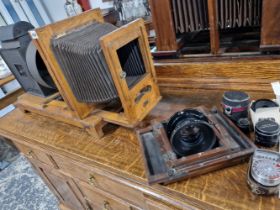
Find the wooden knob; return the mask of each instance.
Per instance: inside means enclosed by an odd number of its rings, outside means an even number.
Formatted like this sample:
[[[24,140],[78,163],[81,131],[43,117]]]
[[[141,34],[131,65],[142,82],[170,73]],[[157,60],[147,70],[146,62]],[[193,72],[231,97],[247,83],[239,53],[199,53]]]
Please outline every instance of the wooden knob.
[[[112,209],[108,201],[104,201],[103,208],[103,210],[112,210]]]
[[[31,150],[27,153],[27,157],[32,158],[33,158],[33,151]]]
[[[88,182],[91,186],[92,185],[96,186],[97,185],[96,178],[95,179],[94,175],[91,174],[89,178],[88,177]]]

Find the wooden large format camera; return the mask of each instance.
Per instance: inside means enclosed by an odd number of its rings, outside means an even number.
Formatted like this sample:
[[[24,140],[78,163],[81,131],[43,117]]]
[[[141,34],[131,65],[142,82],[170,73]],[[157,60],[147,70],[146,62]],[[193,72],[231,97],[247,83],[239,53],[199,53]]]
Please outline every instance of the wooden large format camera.
[[[76,55],[78,65],[75,70],[75,63],[63,65],[63,57],[58,57],[58,52],[54,51],[54,40],[63,37],[73,37],[76,32],[82,31],[84,26],[88,31],[87,27],[92,24],[99,25],[100,28],[113,27],[105,24],[99,9],[95,9],[74,17],[48,25],[29,32],[52,77],[60,93],[44,98],[38,97],[27,93],[20,97],[16,105],[25,111],[32,112],[52,118],[76,126],[86,129],[91,134],[99,137],[103,135],[102,131],[102,127],[108,122],[127,127],[135,127],[155,106],[159,101],[161,97],[156,82],[155,72],[150,52],[146,31],[143,20],[137,20],[120,28],[118,28],[100,37],[100,42],[96,45],[101,46],[99,50],[103,67],[105,65],[107,72],[104,71],[99,74],[91,75],[94,80],[96,75],[99,76],[98,81],[92,81],[87,78],[91,69],[84,68],[84,63],[91,62],[87,65],[96,65],[93,61],[88,59],[87,53],[92,57],[91,49],[83,43],[85,46],[80,48],[88,51],[76,54],[77,47],[73,47],[71,56]],[[90,84],[95,84],[101,81],[104,73],[108,76],[104,80],[104,92],[111,86],[114,93],[114,97],[101,98],[98,103],[85,97],[77,97],[85,91],[89,91],[88,95],[93,93],[96,89],[101,89],[100,85],[93,89]],[[86,75],[81,77],[77,72],[82,72]],[[72,44],[68,41],[62,40],[62,43]],[[142,72],[132,74],[137,69]],[[131,85],[129,78],[133,79],[133,85]],[[138,66],[132,66],[132,63],[138,63]]]

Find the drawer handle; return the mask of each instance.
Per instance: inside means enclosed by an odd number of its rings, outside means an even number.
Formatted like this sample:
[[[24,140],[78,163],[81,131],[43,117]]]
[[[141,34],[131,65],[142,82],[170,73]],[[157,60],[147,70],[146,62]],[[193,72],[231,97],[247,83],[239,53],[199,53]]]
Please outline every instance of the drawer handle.
[[[103,208],[103,210],[112,210],[112,209],[108,201],[104,201]]]
[[[97,182],[95,177],[93,176],[95,175],[90,175],[89,179],[88,177],[88,182],[90,185],[97,186]]]
[[[27,157],[29,158],[33,158],[33,155],[34,153],[31,149],[29,152],[28,150]]]

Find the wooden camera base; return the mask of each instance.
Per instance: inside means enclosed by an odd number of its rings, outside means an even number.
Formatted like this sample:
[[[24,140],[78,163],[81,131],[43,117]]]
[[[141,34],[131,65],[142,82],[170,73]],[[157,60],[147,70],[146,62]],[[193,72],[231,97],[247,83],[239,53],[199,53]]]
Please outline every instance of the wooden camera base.
[[[29,112],[45,116],[58,121],[78,127],[86,130],[90,135],[100,139],[104,135],[102,129],[107,123],[111,123],[127,127],[132,128],[137,126],[138,122],[132,123],[128,122],[122,110],[121,106],[114,107],[113,110],[107,105],[97,105],[90,115],[84,119],[80,119],[72,110],[71,111],[65,102],[57,99],[60,97],[59,93],[56,93],[46,98],[41,97],[32,95],[27,92],[19,97],[15,105],[21,110],[25,112]],[[157,99],[159,100],[154,101],[153,107],[158,103],[161,98]],[[149,112],[152,110],[146,110]]]
[[[46,98],[36,96],[26,93],[18,98],[16,105],[19,109],[25,112],[30,112],[48,117],[52,119],[84,129],[91,135],[100,139],[103,135],[102,127],[107,124],[100,116],[95,115],[91,115],[85,119],[81,119],[73,115],[73,113],[68,107],[66,103],[62,101],[56,100],[59,96],[58,92]]]

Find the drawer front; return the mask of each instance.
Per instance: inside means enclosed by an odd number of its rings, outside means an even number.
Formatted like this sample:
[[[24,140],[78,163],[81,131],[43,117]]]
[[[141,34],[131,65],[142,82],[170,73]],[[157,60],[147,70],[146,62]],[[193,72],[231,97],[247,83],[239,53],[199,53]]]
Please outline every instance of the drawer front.
[[[55,160],[62,171],[74,177],[87,183],[94,188],[97,188],[106,191],[110,193],[137,206],[143,207],[145,201],[144,197],[141,191],[138,190],[125,184],[125,182],[120,179],[111,177],[110,178],[100,171],[96,171],[86,169],[79,165],[75,163],[70,162],[69,160],[60,158],[61,157],[54,156]]]
[[[55,167],[53,168],[58,168],[58,166],[52,156],[40,150],[32,148],[32,147],[26,145],[15,143],[16,147],[28,158],[30,159],[34,159],[50,166]]]
[[[198,210],[198,209],[190,205],[186,205],[186,203],[185,203],[182,205],[178,204],[178,206],[174,204],[174,205],[167,202],[154,197],[153,196],[145,195],[146,201],[146,205],[148,209],[149,210]]]
[[[146,203],[149,210],[182,210],[173,206],[164,204],[153,200],[146,200]]]
[[[85,198],[88,202],[92,208],[94,210],[132,210],[133,208],[130,204],[106,192],[96,188],[95,189],[91,186],[86,183],[80,182],[79,185],[83,194],[84,194]]]

